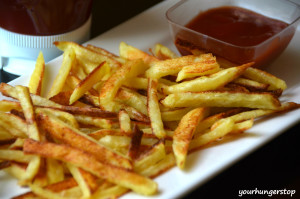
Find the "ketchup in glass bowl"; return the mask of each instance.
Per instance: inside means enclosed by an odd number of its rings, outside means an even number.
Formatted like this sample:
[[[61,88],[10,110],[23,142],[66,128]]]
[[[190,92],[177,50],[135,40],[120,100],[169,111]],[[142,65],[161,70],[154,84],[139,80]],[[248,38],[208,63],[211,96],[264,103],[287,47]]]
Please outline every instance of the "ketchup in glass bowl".
[[[255,0],[227,0],[221,1],[199,0],[186,0],[178,3],[172,7],[167,12],[167,18],[169,22],[172,35],[175,44],[177,48],[182,55],[191,54],[192,49],[197,49],[206,52],[210,52],[219,57],[224,58],[236,64],[243,64],[249,62],[255,62],[254,66],[259,67],[265,66],[281,54],[288,45],[296,31],[296,27],[300,20],[300,6],[287,0],[267,0],[263,1]]]

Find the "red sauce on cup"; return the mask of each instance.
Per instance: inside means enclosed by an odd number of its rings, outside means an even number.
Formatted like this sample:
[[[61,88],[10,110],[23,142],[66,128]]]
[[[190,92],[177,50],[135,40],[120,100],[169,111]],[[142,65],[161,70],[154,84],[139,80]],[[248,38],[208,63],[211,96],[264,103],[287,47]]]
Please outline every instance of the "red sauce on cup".
[[[215,8],[202,12],[188,23],[186,27],[202,34],[201,37],[193,35],[194,34],[183,30],[178,33],[175,43],[177,47],[182,54],[187,54],[187,51],[180,47],[187,46],[191,48],[196,48],[213,53],[217,55],[225,58],[235,63],[240,64],[252,61],[256,61],[256,66],[265,64],[270,60],[279,55],[282,51],[286,47],[293,36],[295,30],[293,29],[288,30],[284,35],[279,35],[280,32],[287,28],[289,24],[259,14],[243,8],[231,6],[226,6]],[[263,48],[259,47],[267,40],[270,40],[267,47]],[[278,33],[279,37],[275,37]]]
[[[90,16],[92,4],[92,0],[0,0],[0,27],[6,30],[22,34],[42,36],[51,35],[55,35],[69,32],[79,27],[85,23]]]

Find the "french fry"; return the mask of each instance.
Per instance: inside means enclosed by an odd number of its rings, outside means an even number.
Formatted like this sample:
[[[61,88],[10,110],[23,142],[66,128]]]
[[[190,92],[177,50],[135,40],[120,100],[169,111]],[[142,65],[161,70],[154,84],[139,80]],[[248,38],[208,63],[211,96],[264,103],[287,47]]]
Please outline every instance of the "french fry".
[[[6,100],[2,100],[1,102],[0,100],[0,111],[5,112],[9,112],[14,109],[15,110],[21,110],[21,106],[20,106],[19,102]]]
[[[49,190],[53,192],[58,192],[62,191],[67,190],[74,187],[78,185],[74,178],[70,178],[66,179],[57,183],[54,183],[42,188]],[[20,199],[33,198],[37,195],[32,192],[29,192],[22,194],[13,198],[14,199]]]
[[[36,156],[24,154],[24,152],[19,150],[2,149],[0,149],[0,159],[2,160],[6,160],[19,162],[24,163],[28,163]]]
[[[54,109],[50,108],[36,108],[36,113],[44,112],[45,113],[54,117],[56,117],[66,123],[72,126],[73,127],[78,129],[79,127],[78,121],[77,120],[75,116],[67,112]]]
[[[31,76],[28,87],[29,87],[30,93],[36,94],[37,95],[41,95],[42,88],[43,84],[44,76],[45,66],[45,62],[43,57],[43,53],[41,52],[40,52],[36,61],[35,68]]]
[[[281,79],[278,78],[271,74],[266,72],[259,69],[250,67],[250,68],[247,69],[243,75],[248,78],[256,81],[270,85],[268,89],[274,90],[276,89],[280,89],[285,90],[287,87],[286,82]]]
[[[198,78],[188,81],[183,82],[172,86],[170,86],[163,90],[163,91],[167,93],[188,92],[198,92],[202,91],[215,90],[221,87],[230,82],[238,77],[249,67],[254,63],[250,63],[238,67],[234,67],[222,70],[207,77],[207,76],[198,77]]]
[[[159,60],[163,60],[177,58],[178,56],[177,54],[167,47],[163,45],[158,43],[159,44],[155,44],[154,49],[154,56],[158,58]]]
[[[153,181],[148,178],[142,176],[127,170],[116,167],[109,166],[98,161],[97,159],[83,151],[66,145],[60,145],[52,143],[46,142],[41,142],[35,141],[31,139],[26,139],[24,145],[24,151],[27,153],[31,153],[43,156],[49,158],[53,158],[67,162],[84,169],[90,172],[96,176],[102,178],[106,179],[112,182],[130,189],[140,194],[147,195],[151,195],[157,193],[157,184]]]
[[[161,117],[160,108],[159,108],[157,92],[157,86],[158,82],[157,81],[150,78],[149,77],[148,84],[148,88],[147,93],[148,99],[147,103],[148,109],[148,114],[150,118],[151,123],[151,127],[154,134],[160,139],[165,137],[167,135],[166,134],[164,130],[164,126]]]
[[[48,94],[48,98],[50,98],[55,95],[59,93],[63,88],[66,81],[68,75],[71,70],[71,69],[75,63],[76,59],[75,61],[76,56],[74,51],[72,48],[68,48],[64,53],[63,55],[63,59],[61,67],[54,81]]]
[[[240,78],[242,77],[235,79],[233,82],[237,84],[241,85],[251,90],[257,91],[258,90],[266,91],[267,90],[269,86],[268,84],[260,83],[259,82],[244,78]]]
[[[204,108],[197,108],[192,110],[185,115],[184,115],[175,131],[174,130],[173,141],[173,146],[172,144],[174,154],[176,159],[177,166],[181,169],[184,169],[185,165],[186,157],[188,152],[189,144],[191,141],[197,126],[197,125],[201,119],[202,120],[206,115],[206,109]]]
[[[119,43],[119,56],[99,47],[89,44],[85,46],[72,42],[62,41],[54,43],[64,54],[60,69],[46,98],[41,96],[40,87],[43,79],[44,61],[39,57],[36,63],[36,69],[31,77],[29,87],[19,86],[15,87],[5,83],[0,83],[0,92],[5,96],[14,100],[0,100],[0,169],[7,172],[16,178],[21,186],[28,186],[32,191],[15,197],[19,199],[28,198],[113,198],[119,197],[131,191],[145,195],[157,194],[158,185],[151,179],[165,172],[175,165],[184,170],[187,156],[190,152],[213,143],[218,144],[218,140],[238,136],[252,127],[256,119],[300,108],[300,104],[293,102],[280,102],[279,98],[286,87],[285,81],[264,71],[251,67],[252,63],[247,63],[239,66],[217,56],[186,46],[182,46],[194,55],[179,57],[166,46],[157,44],[147,53],[124,42]]]
[[[134,108],[140,112],[145,115],[148,115],[147,106],[147,97],[142,95],[138,93],[133,90],[122,87],[121,87],[118,92],[115,99],[117,101],[125,104],[129,106]]]
[[[191,55],[187,56],[185,56],[172,59],[165,60],[153,63],[153,64],[146,72],[146,77],[150,77],[154,79],[158,79],[164,76],[171,75],[175,75],[185,66],[197,63],[197,62],[201,62],[203,59],[204,55],[197,56]]]
[[[104,118],[98,117],[93,117],[85,115],[81,115],[77,114],[79,115],[74,115],[75,118],[78,123],[86,125],[90,125],[101,128],[107,129],[111,129],[113,124],[114,123],[110,120]]]
[[[184,79],[191,78],[198,76],[200,76],[212,74],[219,71],[220,69],[220,67],[216,60],[216,59],[212,54],[208,53],[208,54],[203,55],[204,59],[202,61],[192,65],[188,65],[182,68],[179,72],[177,76],[176,82],[178,82]]]
[[[218,120],[211,129],[211,130],[206,133],[203,134],[192,140],[189,146],[189,150],[192,150],[200,147],[204,145],[212,142],[224,136],[232,131],[234,127],[234,122],[233,120],[229,118],[225,118],[225,119]]]
[[[92,197],[91,196],[97,186],[96,177],[95,177],[90,173],[77,167],[73,165],[68,163],[67,166],[71,173],[74,178],[79,186],[82,192],[82,196],[86,198]]]
[[[70,100],[69,104],[73,104],[76,101],[85,93],[90,89],[91,89],[93,85],[99,81],[110,69],[110,67],[104,62],[102,62],[99,66],[95,68],[92,72],[88,74],[86,78],[81,81],[75,88],[71,96],[70,95]]]
[[[277,109],[280,105],[280,101],[271,94],[267,93],[248,93],[220,91],[207,91],[205,92],[200,92],[194,93],[190,92],[182,93],[177,93],[171,94],[161,101],[162,104],[168,107],[187,107],[192,105],[194,107],[200,106],[217,107],[243,107],[254,108],[273,109]]]
[[[4,169],[7,173],[14,177],[18,180],[24,179],[25,174],[26,170],[26,166],[23,165],[25,164],[20,164],[16,162],[12,162],[11,160],[10,165],[10,166]]]
[[[152,178],[157,176],[165,172],[169,169],[173,167],[176,163],[176,161],[173,153],[170,153],[166,155],[165,158],[155,164],[152,165],[142,171],[141,174],[145,176],[152,177]]]
[[[50,185],[51,184],[52,184],[60,182],[64,180],[65,179],[64,174],[64,169],[62,163],[54,159],[50,158],[49,158],[47,159],[46,160],[46,171],[47,179]]]
[[[37,141],[41,140],[41,136],[39,132],[38,126],[35,118],[35,114],[28,88],[26,87],[21,86],[17,86],[16,89],[20,103],[24,113],[25,118],[27,123],[28,137]],[[21,184],[22,183],[26,184],[30,182],[37,174],[41,164],[41,159],[39,156],[35,156],[29,163],[26,169],[26,172],[23,179],[22,180]]]
[[[13,136],[13,137],[26,138],[28,137],[27,126],[26,121],[19,117],[15,115],[8,113],[6,113],[0,112],[0,126]]]
[[[106,62],[113,68],[116,68],[120,67],[121,63],[114,59],[96,51],[92,50],[88,48],[73,42],[61,41],[57,42],[54,42],[57,48],[63,51],[65,51],[69,48],[72,48],[78,58],[85,61],[86,60],[91,60],[96,63],[99,64],[105,61]]]
[[[181,120],[182,117],[191,110],[194,109],[189,107],[187,108],[181,108],[173,110],[162,111],[161,114],[162,120],[165,121],[177,121]]]
[[[157,62],[158,60],[157,58],[146,53],[124,42],[120,42],[119,48],[119,52],[120,56],[121,57],[125,59],[130,60],[142,59],[146,64],[150,64],[154,62]]]
[[[165,158],[166,154],[165,150],[165,146],[163,141],[158,141],[152,148],[152,149],[143,154],[137,159],[134,162],[134,169],[137,173],[141,173],[142,171],[146,169],[153,164],[154,164]]]
[[[118,116],[119,120],[119,124],[121,132],[125,133],[126,134],[131,134],[131,122],[130,117],[126,111],[122,110],[120,110]]]
[[[117,185],[110,187],[103,190],[102,189],[98,191],[97,191],[93,194],[91,198],[93,199],[110,198],[117,198],[121,196],[129,191],[127,188]]]
[[[127,79],[135,77],[142,73],[146,70],[147,66],[140,60],[132,60],[134,61],[129,61],[126,63],[118,70],[104,83],[103,87],[100,92],[100,106],[104,109],[110,111],[116,111],[114,100],[114,98],[116,95],[118,90],[121,86]]]
[[[92,154],[99,160],[107,164],[111,164],[120,167],[131,169],[132,167],[129,160],[123,156],[112,151],[107,149],[95,140],[76,129],[66,124],[55,118],[48,116],[44,114],[39,114],[39,118],[42,122],[41,124],[45,130],[57,139],[62,141],[76,148],[79,148]]]
[[[31,94],[31,99],[33,103],[33,105],[46,106],[56,107],[60,107],[62,106],[54,102],[42,97],[37,95]],[[18,99],[18,94],[15,87],[12,86],[3,82],[0,85],[0,92],[5,96],[10,97],[14,99]]]

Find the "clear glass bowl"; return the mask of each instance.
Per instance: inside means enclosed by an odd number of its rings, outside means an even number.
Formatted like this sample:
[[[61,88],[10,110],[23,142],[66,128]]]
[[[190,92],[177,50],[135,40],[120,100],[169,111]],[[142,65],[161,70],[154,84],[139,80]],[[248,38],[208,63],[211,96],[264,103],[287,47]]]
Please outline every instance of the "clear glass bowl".
[[[182,0],[169,9],[166,14],[170,27],[172,37],[177,48],[182,55],[188,54],[192,53],[185,48],[197,48],[221,57],[238,64],[248,63],[254,61],[256,67],[261,67],[268,64],[281,54],[288,45],[295,32],[300,19],[300,6],[288,0],[207,0]],[[239,46],[224,42],[204,34],[197,32],[185,27],[185,25],[198,15],[200,13],[212,8],[220,7],[223,6],[235,6],[244,8],[266,16],[272,18],[285,22],[289,25],[284,29],[270,38],[257,45],[251,46]]]

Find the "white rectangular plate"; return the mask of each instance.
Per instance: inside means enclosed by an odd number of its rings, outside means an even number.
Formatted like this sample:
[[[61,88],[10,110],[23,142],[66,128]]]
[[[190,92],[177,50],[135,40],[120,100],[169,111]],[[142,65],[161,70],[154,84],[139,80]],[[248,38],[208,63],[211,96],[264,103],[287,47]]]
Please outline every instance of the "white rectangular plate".
[[[184,172],[175,167],[162,175],[154,179],[159,184],[159,194],[150,198],[177,198],[189,192],[196,187],[201,185],[227,168],[252,152],[300,121],[300,110],[296,110],[282,115],[262,120],[256,121],[254,127],[248,131],[239,138],[229,142],[224,141],[219,144],[208,147],[200,151],[195,152],[190,155],[187,160],[186,169]],[[137,16],[101,35],[89,41],[88,43],[104,48],[114,53],[118,54],[119,43],[123,41],[140,49],[146,51],[156,43],[160,43],[168,47],[177,52],[174,46],[169,33],[169,28],[165,16],[165,11],[178,1],[168,0],[161,3],[149,9]],[[296,34],[288,47],[282,55],[276,59],[274,63],[269,66],[267,71],[285,80],[288,86],[288,88],[279,100],[283,101],[292,101],[300,103],[300,60],[299,56],[300,48],[300,29],[298,28]],[[18,186],[16,181],[0,170],[0,198],[9,198],[17,195],[27,190]],[[61,64],[62,57],[59,57],[47,64],[46,73],[46,90],[48,90]],[[28,85],[29,76],[23,76],[9,83],[12,85]],[[130,192],[121,198],[148,198]]]

